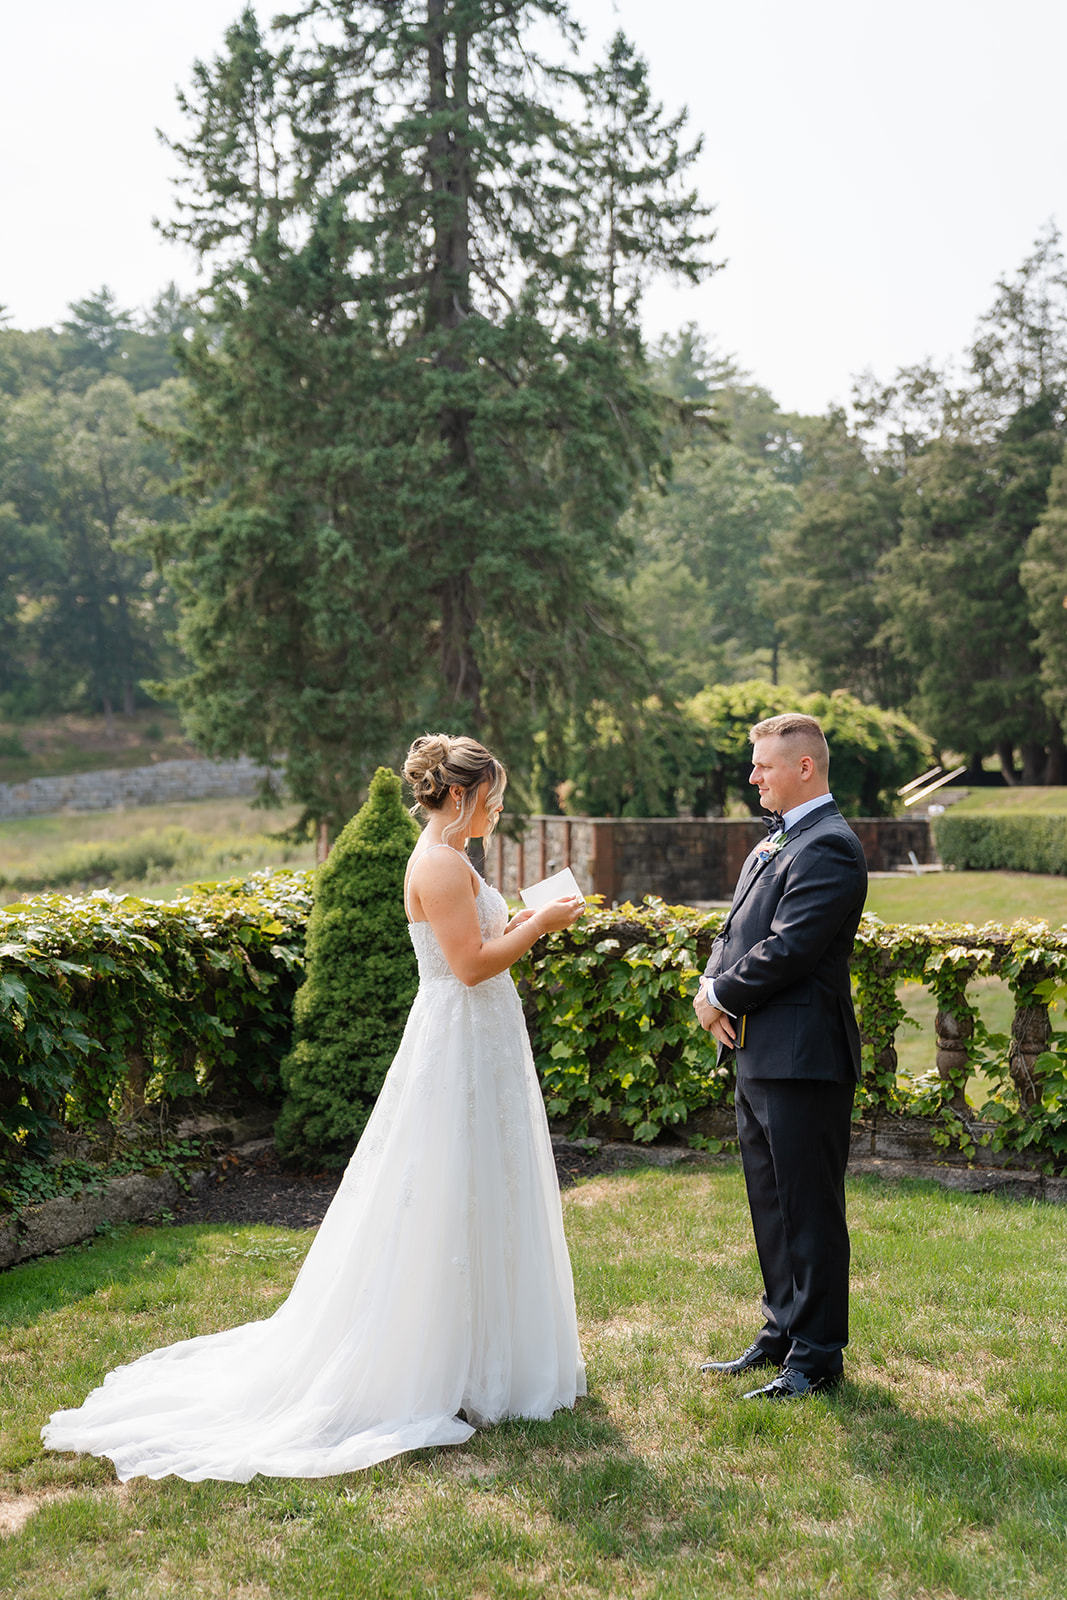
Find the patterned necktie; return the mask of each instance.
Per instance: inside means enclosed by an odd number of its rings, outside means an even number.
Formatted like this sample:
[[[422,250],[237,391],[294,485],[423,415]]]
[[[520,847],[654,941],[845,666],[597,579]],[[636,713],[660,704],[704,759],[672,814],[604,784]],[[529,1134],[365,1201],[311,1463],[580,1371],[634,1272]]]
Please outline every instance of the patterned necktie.
[[[784,819],[781,813],[776,811],[764,814],[762,819],[767,830],[768,836],[771,836],[780,831],[784,828]]]

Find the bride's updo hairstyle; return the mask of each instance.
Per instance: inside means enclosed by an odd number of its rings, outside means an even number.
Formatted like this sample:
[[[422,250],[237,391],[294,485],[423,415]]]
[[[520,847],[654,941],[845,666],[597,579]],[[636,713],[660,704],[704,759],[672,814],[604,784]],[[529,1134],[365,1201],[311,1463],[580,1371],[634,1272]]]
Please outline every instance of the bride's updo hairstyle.
[[[490,832],[495,824],[495,812],[502,802],[506,781],[506,772],[502,764],[482,745],[471,737],[442,734],[428,734],[415,739],[404,762],[403,774],[415,797],[417,805],[427,811],[436,811],[451,803],[450,789],[458,786],[463,792],[457,816],[442,830],[442,841],[448,842],[457,836],[464,839],[469,836],[469,824],[476,808],[480,786],[488,780],[487,808],[490,818]]]

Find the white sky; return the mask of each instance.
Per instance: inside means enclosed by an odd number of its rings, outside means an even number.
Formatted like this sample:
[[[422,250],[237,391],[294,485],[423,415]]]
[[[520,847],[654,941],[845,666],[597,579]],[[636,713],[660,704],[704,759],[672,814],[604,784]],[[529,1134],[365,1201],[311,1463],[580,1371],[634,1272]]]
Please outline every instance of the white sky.
[[[735,353],[786,409],[817,411],[849,394],[852,376],[868,367],[888,378],[898,365],[958,355],[992,298],[994,280],[1017,266],[1045,221],[1067,224],[1067,132],[1062,81],[1067,52],[1067,4],[1051,0],[731,0],[576,0],[574,9],[597,44],[622,26],[650,61],[654,89],[670,111],[685,103],[707,144],[697,174],[702,194],[717,205],[718,251],[728,267],[699,289],[657,286],[646,305],[651,334],[694,320],[723,351]],[[169,212],[171,159],[153,135],[157,125],[179,132],[174,87],[188,83],[191,61],[214,53],[241,0],[46,0],[38,6],[0,0],[0,297],[16,327],[60,322],[68,303],[107,282],[125,305],[142,305],[171,277],[188,289],[195,281],[195,265],[182,249],[159,240],[150,219]]]

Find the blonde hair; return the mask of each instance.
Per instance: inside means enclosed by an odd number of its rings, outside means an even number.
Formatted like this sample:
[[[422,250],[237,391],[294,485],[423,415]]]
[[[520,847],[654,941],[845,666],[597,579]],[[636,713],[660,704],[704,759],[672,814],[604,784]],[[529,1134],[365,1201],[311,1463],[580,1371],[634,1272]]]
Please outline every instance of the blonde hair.
[[[417,808],[435,812],[443,807],[453,786],[463,790],[457,817],[441,832],[444,843],[456,836],[466,837],[476,808],[480,788],[486,781],[490,784],[486,805],[489,816],[489,833],[495,825],[496,812],[502,802],[507,777],[505,768],[484,746],[470,737],[428,733],[416,739],[409,749],[403,768],[403,775],[414,795]]]
[[[829,761],[829,749],[822,727],[815,717],[800,713],[784,713],[759,722],[750,729],[749,738],[753,746],[758,739],[768,737],[779,737],[789,741],[793,756],[809,755],[812,759],[817,772],[824,778],[828,775]]]

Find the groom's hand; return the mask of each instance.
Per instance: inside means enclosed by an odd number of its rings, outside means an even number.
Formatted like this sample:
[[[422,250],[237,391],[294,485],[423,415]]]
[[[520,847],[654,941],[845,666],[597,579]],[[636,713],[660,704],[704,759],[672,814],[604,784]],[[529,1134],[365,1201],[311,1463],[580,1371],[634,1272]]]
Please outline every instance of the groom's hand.
[[[702,977],[693,1005],[698,1021],[703,1028],[711,1033],[719,1042],[727,1047],[732,1047],[735,1041],[735,1033],[731,1019],[725,1012],[709,1003],[707,998],[704,979]]]

